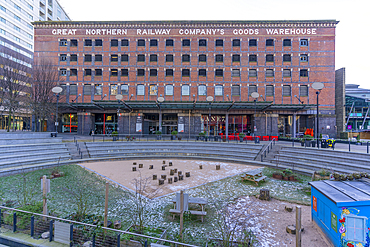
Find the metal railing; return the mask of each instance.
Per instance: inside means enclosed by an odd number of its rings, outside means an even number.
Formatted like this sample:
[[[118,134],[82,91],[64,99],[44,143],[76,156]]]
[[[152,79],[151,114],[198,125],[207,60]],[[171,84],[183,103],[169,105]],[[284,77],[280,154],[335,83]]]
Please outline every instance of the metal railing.
[[[263,162],[263,158],[265,157],[266,159],[267,153],[269,153],[271,149],[272,151],[272,146],[275,145],[275,138],[273,138],[262,150],[261,148],[260,154],[259,152],[261,158],[261,162]],[[258,153],[256,157],[256,158],[258,157]]]
[[[49,242],[53,241],[55,232],[55,221],[57,221],[70,224],[69,232],[70,246],[73,246],[75,241],[80,238],[76,235],[77,229],[81,229],[81,233],[86,239],[86,232],[91,234],[90,240],[93,247],[98,246],[107,246],[107,243],[101,244],[96,242],[97,230],[106,237],[107,236],[114,236],[114,244],[119,247],[121,243],[121,235],[126,234],[133,237],[140,238],[141,240],[145,240],[145,246],[148,246],[148,241],[150,242],[165,243],[183,246],[194,247],[198,246],[156,237],[149,236],[132,232],[95,225],[61,218],[53,216],[30,212],[13,208],[2,206],[0,206],[0,227],[4,226],[14,232],[20,231],[24,233],[28,234],[32,237],[36,237],[36,230],[43,232],[49,231]],[[27,222],[23,221],[21,228],[17,227],[20,223],[19,218],[23,217]],[[12,238],[13,241],[16,241],[16,238]],[[111,242],[109,246],[114,246]],[[5,213],[9,216],[4,217]],[[39,226],[43,224],[43,228]],[[29,217],[24,217],[25,214]]]

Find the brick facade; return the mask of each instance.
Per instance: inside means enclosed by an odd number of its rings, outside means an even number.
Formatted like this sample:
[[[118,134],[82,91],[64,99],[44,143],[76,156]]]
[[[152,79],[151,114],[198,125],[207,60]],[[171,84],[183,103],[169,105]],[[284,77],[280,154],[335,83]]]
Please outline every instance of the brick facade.
[[[35,59],[51,59],[60,72],[60,80],[64,91],[66,103],[80,104],[79,110],[83,104],[93,103],[98,100],[115,101],[115,94],[122,94],[124,102],[142,101],[155,102],[160,96],[167,102],[175,101],[184,102],[205,101],[209,95],[217,102],[243,102],[254,101],[250,94],[256,90],[260,96],[257,101],[268,101],[275,105],[317,104],[315,90],[311,88],[312,83],[321,81],[325,85],[320,94],[320,108],[335,115],[335,28],[337,21],[225,21],[183,22],[179,21],[117,22],[61,22],[55,23],[35,22]],[[126,133],[128,120],[118,119],[120,132]],[[255,115],[252,109],[237,112],[229,111],[228,114]],[[294,112],[288,112],[283,109],[266,112],[272,114],[290,115]],[[189,132],[189,120],[186,110],[183,114],[185,121],[185,133]],[[209,111],[193,110],[191,114],[207,115]],[[306,109],[296,113],[303,115],[312,115],[312,111]],[[190,133],[195,134],[201,130],[196,127],[190,126]],[[273,120],[275,134],[280,131]],[[89,109],[93,113],[100,109]],[[145,109],[141,109],[141,113],[146,114]],[[218,114],[227,114],[222,111]]]

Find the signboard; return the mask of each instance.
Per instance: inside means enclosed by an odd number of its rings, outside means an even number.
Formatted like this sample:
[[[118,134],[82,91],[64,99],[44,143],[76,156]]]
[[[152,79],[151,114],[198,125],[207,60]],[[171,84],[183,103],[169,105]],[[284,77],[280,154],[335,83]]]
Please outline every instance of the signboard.
[[[314,210],[317,212],[317,198],[314,196],[313,195],[312,201],[313,201],[312,205]]]
[[[338,218],[337,220],[337,215],[335,215],[332,211],[331,213],[331,227],[336,233],[337,231],[337,224]]]
[[[54,235],[54,241],[65,244],[69,245],[70,243],[71,230],[71,226],[70,224],[57,221],[55,221],[54,228],[55,226]]]
[[[178,132],[180,133],[184,133],[184,118],[185,117],[181,116],[179,117],[178,118]]]
[[[138,115],[140,116],[137,116],[136,125],[136,132],[142,132],[142,116]]]

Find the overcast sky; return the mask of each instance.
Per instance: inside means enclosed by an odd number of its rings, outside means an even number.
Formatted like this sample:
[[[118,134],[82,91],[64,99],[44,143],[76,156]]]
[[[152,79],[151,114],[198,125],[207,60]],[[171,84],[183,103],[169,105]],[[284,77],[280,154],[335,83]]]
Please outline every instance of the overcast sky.
[[[58,0],[73,21],[119,21],[142,20],[295,20],[334,19],[340,21],[336,29],[336,69],[346,67],[346,84],[358,84],[362,87],[370,89],[370,45],[370,26],[369,9],[370,1],[364,0],[292,0],[196,0],[178,1],[174,0],[111,0]]]

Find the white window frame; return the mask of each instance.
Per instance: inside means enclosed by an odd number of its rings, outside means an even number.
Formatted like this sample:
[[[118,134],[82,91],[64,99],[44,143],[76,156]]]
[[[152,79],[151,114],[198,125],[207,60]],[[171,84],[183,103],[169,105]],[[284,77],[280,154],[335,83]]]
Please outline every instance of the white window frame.
[[[367,221],[366,223],[367,218],[365,217],[351,215],[347,215],[346,218],[346,232],[345,239],[349,241],[358,241],[364,243],[366,242],[366,233]],[[350,218],[357,219],[358,219],[362,220],[363,224],[363,238],[362,240],[356,239],[350,239],[349,236],[349,231],[351,227],[349,226]]]
[[[182,85],[182,96],[189,96],[190,94],[190,86],[188,85]]]
[[[207,89],[206,85],[199,85],[198,88],[198,95],[201,96],[206,96],[207,94]]]
[[[215,88],[215,96],[223,96],[223,86],[221,85],[216,85]]]
[[[174,86],[171,84],[167,85],[165,87],[165,95],[168,96],[173,96],[174,92]]]
[[[145,86],[143,84],[139,84],[138,86],[137,84],[137,95],[140,96],[144,96],[145,94]]]

